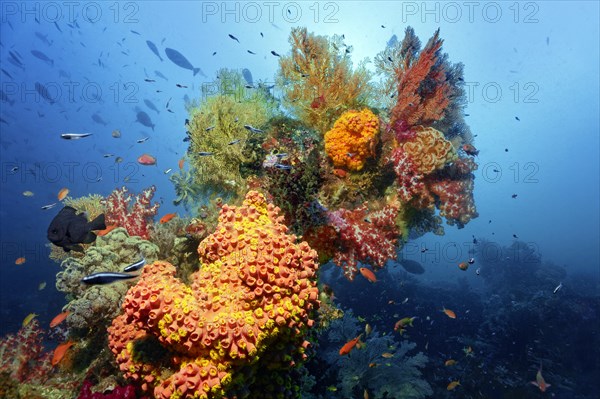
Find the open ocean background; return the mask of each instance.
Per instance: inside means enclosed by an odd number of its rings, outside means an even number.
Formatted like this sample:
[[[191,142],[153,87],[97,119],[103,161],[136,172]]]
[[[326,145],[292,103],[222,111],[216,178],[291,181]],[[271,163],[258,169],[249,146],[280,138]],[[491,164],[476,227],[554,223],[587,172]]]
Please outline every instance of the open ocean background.
[[[202,90],[214,91],[216,72],[222,67],[251,70],[255,81],[273,82],[279,60],[270,52],[287,53],[289,29],[299,25],[321,35],[344,34],[346,43],[353,46],[353,64],[380,52],[394,33],[401,41],[406,27],[411,25],[423,43],[439,28],[451,62],[463,62],[469,97],[466,121],[475,135],[474,144],[480,150],[475,183],[475,200],[480,216],[461,230],[447,226],[445,236],[426,235],[406,244],[403,256],[421,262],[427,271],[416,278],[426,287],[450,286],[466,275],[456,273],[456,263],[466,256],[474,238],[487,241],[500,252],[517,240],[527,243],[544,260],[566,269],[569,276],[578,275],[600,296],[600,221],[599,3],[593,1],[475,2],[472,9],[461,3],[430,2],[306,2],[238,3],[173,1],[167,2],[47,2],[5,2],[1,3],[0,53],[2,101],[0,105],[0,175],[0,336],[17,331],[26,315],[35,312],[44,327],[66,302],[53,285],[59,266],[48,258],[46,230],[59,208],[43,211],[41,206],[56,202],[57,191],[66,186],[74,198],[96,192],[104,196],[124,184],[135,193],[153,184],[158,188],[154,198],[162,202],[160,214],[186,211],[171,204],[176,193],[164,170],[174,168],[188,147],[185,138],[186,101],[202,99]],[[166,46],[180,51],[201,73],[195,74],[172,63],[164,54]],[[94,136],[76,141],[61,140],[61,132],[91,132]],[[156,156],[157,166],[140,166],[135,160],[144,152]],[[152,119],[154,130],[136,122],[136,110],[144,110]],[[465,278],[476,292],[485,292],[482,280],[472,272]],[[36,81],[47,88],[50,100],[36,92]],[[125,158],[121,165],[102,155],[108,153]],[[156,43],[162,61],[150,49],[145,41]],[[12,52],[19,54],[22,66],[10,61]],[[563,283],[565,292],[576,292],[581,288]],[[115,128],[123,134],[119,140],[110,136]],[[35,50],[47,56],[47,62],[31,53]],[[27,263],[15,266],[15,259],[24,256]],[[143,100],[151,101],[159,111],[150,110]],[[600,371],[599,359],[595,361],[596,377]],[[140,145],[135,141],[145,137],[150,139]],[[30,198],[23,195],[24,190],[35,193]],[[557,322],[555,328],[570,328]]]

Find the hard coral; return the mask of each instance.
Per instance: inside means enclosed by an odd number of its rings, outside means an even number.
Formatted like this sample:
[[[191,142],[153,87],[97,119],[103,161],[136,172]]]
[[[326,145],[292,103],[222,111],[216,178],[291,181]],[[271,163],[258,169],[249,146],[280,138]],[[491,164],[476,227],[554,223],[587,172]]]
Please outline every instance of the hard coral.
[[[241,207],[222,205],[216,232],[203,240],[198,249],[203,268],[191,275],[192,285],[187,286],[174,277],[175,268],[164,261],[145,266],[138,284],[130,289],[123,304],[124,314],[114,319],[109,331],[109,345],[126,377],[139,382],[145,390],[153,387],[156,398],[219,398],[242,389],[252,389],[244,397],[271,397],[265,392],[277,392],[267,388],[275,382],[262,378],[259,369],[264,366],[276,371],[288,370],[295,362],[302,360],[308,343],[305,338],[308,329],[313,326],[312,313],[318,306],[318,290],[316,286],[316,253],[305,242],[295,244],[296,236],[288,235],[277,207],[267,203],[261,194],[250,191]],[[137,355],[138,342],[152,340],[169,351],[161,364]]]
[[[346,168],[353,171],[358,171],[362,169],[367,159],[375,155],[375,149],[379,136],[379,120],[370,110],[365,109],[359,112],[352,110],[344,113],[335,123],[332,129],[325,134],[325,149],[327,153],[332,160],[335,167],[342,168]]]
[[[115,225],[125,228],[130,236],[139,236],[147,240],[149,234],[148,228],[153,218],[157,214],[160,203],[150,204],[156,190],[155,186],[149,187],[134,197],[125,186],[115,190],[102,202],[106,210],[106,225]],[[136,199],[132,204],[134,198]]]

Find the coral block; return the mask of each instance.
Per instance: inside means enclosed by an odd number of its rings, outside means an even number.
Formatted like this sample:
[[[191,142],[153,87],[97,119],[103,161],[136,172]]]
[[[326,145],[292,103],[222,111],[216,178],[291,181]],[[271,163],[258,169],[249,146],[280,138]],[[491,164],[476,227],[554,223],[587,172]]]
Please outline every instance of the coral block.
[[[436,170],[443,168],[448,163],[454,161],[457,157],[456,151],[450,142],[446,140],[443,134],[434,128],[425,128],[420,126],[413,129],[416,133],[413,139],[400,144],[400,145],[411,161],[417,173],[424,174],[429,174]]]
[[[129,290],[123,304],[124,314],[114,319],[109,331],[109,345],[126,377],[136,381],[145,389],[153,388],[156,398],[217,398],[233,394],[239,388],[266,378],[258,372],[261,367],[284,371],[304,358],[306,332],[314,323],[312,315],[319,305],[316,283],[317,255],[304,241],[296,245],[296,237],[288,234],[277,207],[267,203],[261,194],[250,191],[241,207],[223,205],[215,232],[202,241],[198,249],[202,265],[200,270],[191,275],[191,286],[186,285],[174,277],[176,270],[171,264],[159,261],[145,267],[138,284]],[[143,358],[135,349],[143,341],[153,341],[167,350],[159,361]]]
[[[370,110],[365,109],[359,112],[352,110],[345,113],[335,122],[334,127],[325,134],[325,149],[328,155],[332,160],[335,167],[340,168],[345,168],[354,171],[358,171],[362,169],[366,160],[375,156],[375,150],[379,137],[379,120]]]

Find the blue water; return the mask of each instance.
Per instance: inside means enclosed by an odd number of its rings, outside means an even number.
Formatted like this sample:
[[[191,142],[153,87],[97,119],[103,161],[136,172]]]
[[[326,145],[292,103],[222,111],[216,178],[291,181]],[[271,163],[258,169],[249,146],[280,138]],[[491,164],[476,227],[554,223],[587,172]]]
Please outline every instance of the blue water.
[[[66,186],[74,198],[95,192],[104,196],[123,184],[135,192],[156,184],[156,198],[163,203],[159,213],[186,212],[172,204],[175,192],[164,170],[177,168],[177,162],[186,151],[184,120],[188,117],[185,98],[202,99],[202,89],[214,88],[216,72],[222,67],[251,70],[255,81],[273,82],[279,60],[270,51],[284,54],[289,51],[288,34],[292,27],[303,26],[321,35],[342,34],[354,48],[352,57],[355,63],[382,50],[393,33],[401,39],[405,28],[411,25],[424,43],[439,26],[450,61],[464,63],[468,93],[467,122],[476,137],[474,142],[479,151],[475,199],[480,216],[461,230],[447,226],[445,237],[428,234],[404,246],[404,256],[423,262],[427,271],[416,279],[426,288],[446,287],[459,281],[455,264],[471,249],[473,237],[487,240],[494,249],[508,248],[517,239],[528,244],[543,260],[567,269],[568,275],[585,275],[595,299],[600,295],[599,174],[599,7],[597,2],[456,3],[390,2],[282,2],[263,3],[175,2],[46,3],[2,2],[0,37],[1,88],[8,98],[0,103],[1,173],[0,220],[0,336],[18,330],[25,315],[35,311],[43,326],[65,305],[64,295],[54,289],[54,278],[60,267],[48,259],[46,231],[58,208],[45,211],[40,207],[56,202],[57,191]],[[177,49],[202,73],[195,74],[172,63],[163,52],[166,47]],[[73,142],[60,139],[61,132],[91,132],[93,136]],[[137,109],[148,113],[155,125],[153,130],[136,122]],[[156,156],[157,166],[140,166],[135,160],[144,152]],[[470,273],[468,281],[475,290],[484,290],[482,280]],[[49,102],[35,90],[36,81],[48,88]],[[157,45],[162,61],[148,48],[147,39]],[[125,162],[116,165],[113,158],[102,158],[108,153],[123,157]],[[52,61],[41,60],[31,53],[35,49]],[[22,66],[10,62],[11,53],[17,54]],[[16,257],[27,257],[25,265],[14,265]],[[160,112],[150,110],[143,100],[150,100]],[[110,136],[116,128],[123,134],[118,140]],[[93,115],[99,116],[106,124],[92,120]],[[140,145],[135,141],[145,137],[151,138]],[[48,283],[44,290],[37,289],[41,282]],[[23,196],[24,191],[34,192],[32,197]],[[559,323],[554,328],[571,328]]]

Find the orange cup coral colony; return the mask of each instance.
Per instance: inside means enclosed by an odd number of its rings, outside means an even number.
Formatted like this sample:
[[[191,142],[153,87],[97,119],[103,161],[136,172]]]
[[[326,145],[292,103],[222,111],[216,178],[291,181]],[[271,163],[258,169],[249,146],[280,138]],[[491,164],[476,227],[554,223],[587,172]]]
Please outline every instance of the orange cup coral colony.
[[[319,305],[316,283],[316,253],[306,242],[296,243],[296,237],[288,234],[277,207],[267,203],[263,195],[251,190],[240,207],[223,205],[215,232],[202,241],[198,249],[201,263],[200,270],[192,274],[189,286],[175,278],[176,268],[169,263],[159,261],[145,267],[138,283],[129,290],[123,303],[124,313],[116,318],[109,329],[109,345],[126,377],[140,382],[145,390],[153,388],[156,398],[215,398],[234,393],[238,387],[251,381],[267,388],[271,381],[260,382],[260,369],[285,370],[307,357],[304,352],[309,345],[305,339],[308,329],[314,325],[313,314]],[[151,351],[145,343],[151,342],[164,349]],[[152,353],[162,353],[161,357],[150,358]]]
[[[350,110],[344,113],[340,117],[335,123],[332,129],[327,132],[324,137],[325,143],[325,149],[328,155],[332,160],[335,167],[340,168],[345,168],[352,171],[360,171],[364,166],[367,159],[375,156],[375,150],[379,137],[379,121],[377,116],[367,108],[361,111]]]

